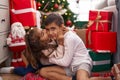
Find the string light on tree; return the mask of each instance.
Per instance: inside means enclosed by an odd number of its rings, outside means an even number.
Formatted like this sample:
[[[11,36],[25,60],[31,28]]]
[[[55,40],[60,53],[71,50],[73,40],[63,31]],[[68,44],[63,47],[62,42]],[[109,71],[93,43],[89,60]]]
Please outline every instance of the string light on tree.
[[[68,13],[65,13],[66,16]]]
[[[58,0],[58,3],[60,3],[60,0]]]
[[[52,0],[52,2],[56,2],[53,0]]]
[[[41,2],[44,3],[44,1]]]
[[[65,2],[65,0],[62,1]]]
[[[53,10],[53,8],[50,9]]]
[[[52,12],[58,13],[63,16],[63,17],[65,21],[66,24],[67,22],[67,25],[71,25],[71,27],[73,23],[74,25],[73,21],[74,23],[75,17],[72,16],[74,15],[73,12],[69,9],[68,5],[70,4],[66,1],[68,0],[37,0],[35,1],[40,2],[40,5],[39,3],[37,8],[41,13],[43,17],[42,16],[43,21],[42,19],[43,23],[45,18],[44,15],[46,16]],[[68,21],[69,19],[70,21]],[[71,23],[69,22],[71,21]]]

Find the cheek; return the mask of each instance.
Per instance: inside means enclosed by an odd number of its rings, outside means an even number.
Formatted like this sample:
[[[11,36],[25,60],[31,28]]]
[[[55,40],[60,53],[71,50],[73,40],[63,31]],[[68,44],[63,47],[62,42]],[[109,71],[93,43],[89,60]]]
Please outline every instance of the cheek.
[[[51,38],[56,39],[57,38],[57,34],[55,34],[57,33],[53,34],[52,33]]]
[[[46,35],[44,38],[45,41],[48,41],[49,39],[48,35],[47,37]]]

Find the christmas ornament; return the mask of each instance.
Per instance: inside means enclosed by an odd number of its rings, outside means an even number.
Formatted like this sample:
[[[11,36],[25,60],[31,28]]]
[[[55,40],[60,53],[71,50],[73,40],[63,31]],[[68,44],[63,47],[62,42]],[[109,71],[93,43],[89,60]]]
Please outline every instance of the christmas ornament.
[[[41,7],[43,5],[39,2],[37,2],[37,7]]]
[[[38,10],[40,6],[41,8],[42,4],[39,2],[37,2],[36,5],[36,6]]]
[[[60,8],[59,7],[59,6],[56,2],[54,5],[55,10],[56,9]]]
[[[66,26],[71,26],[72,25],[72,21],[71,20],[67,20],[66,22]]]

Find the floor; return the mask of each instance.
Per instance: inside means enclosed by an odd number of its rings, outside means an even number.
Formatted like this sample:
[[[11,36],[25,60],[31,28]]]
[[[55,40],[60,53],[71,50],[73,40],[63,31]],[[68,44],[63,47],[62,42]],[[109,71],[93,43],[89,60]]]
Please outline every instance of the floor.
[[[1,76],[2,78],[2,80],[19,80],[23,77],[13,74],[0,74],[0,78]],[[4,62],[0,64],[0,68],[3,67],[7,66],[6,65],[6,63]],[[1,78],[0,79],[1,80]]]
[[[0,74],[0,76],[1,76],[3,80],[20,80],[21,78],[22,77],[14,74]],[[1,80],[1,79],[0,78],[0,80]]]
[[[1,79],[0,80],[19,80],[23,77],[21,76],[20,76],[13,74],[0,74],[0,78],[1,77],[3,78]],[[104,71],[106,72],[102,72],[98,73],[100,72],[96,73],[92,73],[98,76],[99,73],[101,77],[101,75],[104,76],[104,74],[111,72],[109,71]],[[103,79],[92,79],[95,80],[105,80]],[[5,64],[1,65],[0,66],[5,66],[3,65]],[[108,80],[110,79],[105,79]]]

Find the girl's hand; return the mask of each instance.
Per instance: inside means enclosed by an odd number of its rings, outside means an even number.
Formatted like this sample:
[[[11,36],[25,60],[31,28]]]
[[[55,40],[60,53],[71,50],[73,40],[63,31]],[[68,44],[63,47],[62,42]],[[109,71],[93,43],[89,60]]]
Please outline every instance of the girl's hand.
[[[59,45],[64,45],[64,36],[63,35],[59,35],[57,40]]]
[[[64,39],[63,30],[62,32],[60,29],[59,34],[57,38],[58,45],[63,45],[64,43]]]

